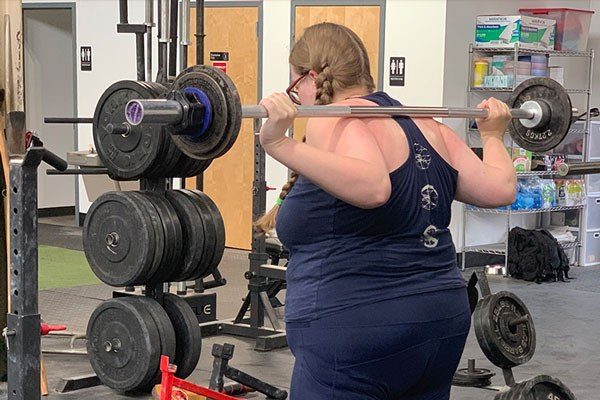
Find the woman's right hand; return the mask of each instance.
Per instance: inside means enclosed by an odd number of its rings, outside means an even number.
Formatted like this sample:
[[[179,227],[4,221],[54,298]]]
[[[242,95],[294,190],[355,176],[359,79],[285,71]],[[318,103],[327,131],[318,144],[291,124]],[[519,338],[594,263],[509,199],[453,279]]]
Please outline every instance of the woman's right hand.
[[[503,102],[492,97],[481,102],[478,106],[478,108],[483,108],[488,110],[488,117],[483,119],[476,119],[477,126],[482,138],[491,137],[496,137],[502,140],[509,124],[512,118],[509,107]]]

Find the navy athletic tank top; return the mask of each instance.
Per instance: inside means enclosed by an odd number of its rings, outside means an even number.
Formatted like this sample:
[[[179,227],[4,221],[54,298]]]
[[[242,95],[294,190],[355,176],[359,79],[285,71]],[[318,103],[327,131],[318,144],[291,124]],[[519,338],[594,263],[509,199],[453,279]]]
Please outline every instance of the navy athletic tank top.
[[[391,195],[387,203],[375,209],[362,209],[335,198],[301,175],[283,203],[278,215],[276,229],[280,240],[291,253],[287,269],[286,318],[288,322],[309,321],[360,305],[397,298],[401,296],[466,286],[457,266],[455,249],[449,229],[452,202],[455,196],[458,173],[431,146],[415,123],[410,118],[398,117],[394,118],[402,127],[409,143],[410,153],[405,163],[391,173]],[[402,105],[382,91],[363,97],[382,106]]]

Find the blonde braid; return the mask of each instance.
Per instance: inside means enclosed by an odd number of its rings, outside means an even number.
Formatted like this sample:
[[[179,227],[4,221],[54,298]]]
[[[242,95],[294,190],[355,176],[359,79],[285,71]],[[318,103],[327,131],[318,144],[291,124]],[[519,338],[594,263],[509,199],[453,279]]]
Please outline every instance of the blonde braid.
[[[327,63],[323,63],[321,67],[321,71],[317,77],[315,81],[317,91],[316,92],[316,99],[315,104],[320,105],[324,105],[333,103],[334,91],[334,78],[331,69]]]

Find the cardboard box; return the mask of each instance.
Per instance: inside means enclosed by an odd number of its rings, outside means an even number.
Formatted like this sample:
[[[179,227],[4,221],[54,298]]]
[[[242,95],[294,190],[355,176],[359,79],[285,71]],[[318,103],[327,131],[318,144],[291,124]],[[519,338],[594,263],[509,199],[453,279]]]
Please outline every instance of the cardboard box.
[[[553,50],[555,38],[556,21],[550,19],[527,16],[478,16],[476,20],[476,29],[475,46],[482,47],[511,48],[518,42],[521,48],[528,49]]]

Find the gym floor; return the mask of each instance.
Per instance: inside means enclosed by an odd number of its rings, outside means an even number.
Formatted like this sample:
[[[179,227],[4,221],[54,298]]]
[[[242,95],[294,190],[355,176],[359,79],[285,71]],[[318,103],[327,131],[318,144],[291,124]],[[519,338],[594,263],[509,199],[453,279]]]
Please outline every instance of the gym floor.
[[[489,278],[492,291],[509,290],[521,297],[533,315],[537,336],[536,354],[530,362],[513,370],[516,380],[524,380],[540,374],[549,374],[563,381],[574,393],[578,399],[596,399],[600,383],[600,352],[598,348],[600,289],[600,268],[574,268],[572,275],[577,279],[568,283],[547,283],[539,285],[495,276]],[[253,350],[253,341],[229,336],[217,336],[203,340],[201,359],[195,373],[187,379],[204,386],[208,384],[212,365],[210,351],[213,343],[233,343],[236,347],[231,365],[281,388],[288,389],[293,366],[293,358],[288,348],[262,353]],[[88,318],[94,308],[104,299],[111,297],[113,288],[100,284],[49,288],[40,291],[40,312],[44,320],[51,324],[66,324],[71,332],[85,332]],[[85,356],[70,356],[48,354],[44,356],[50,394],[47,399],[128,399],[103,386],[78,391],[67,394],[57,394],[54,389],[61,378],[90,374],[92,370]],[[246,293],[247,281],[242,277],[248,266],[247,252],[228,249],[225,253],[220,269],[229,284],[217,289],[217,317],[223,319],[235,317]],[[41,219],[39,226],[39,244],[81,251],[81,229],[73,226],[71,217]],[[481,351],[471,330],[460,367],[466,367],[468,358],[475,358],[477,367],[492,369],[496,374],[491,383],[498,386],[503,384],[502,372],[488,361]],[[485,400],[494,398],[494,392],[481,389],[453,387],[451,396],[453,400]],[[44,349],[69,347],[69,339],[44,338],[42,345]],[[76,347],[84,347],[84,341],[76,341]],[[277,309],[281,317],[284,310]],[[264,398],[255,394],[254,398]]]

